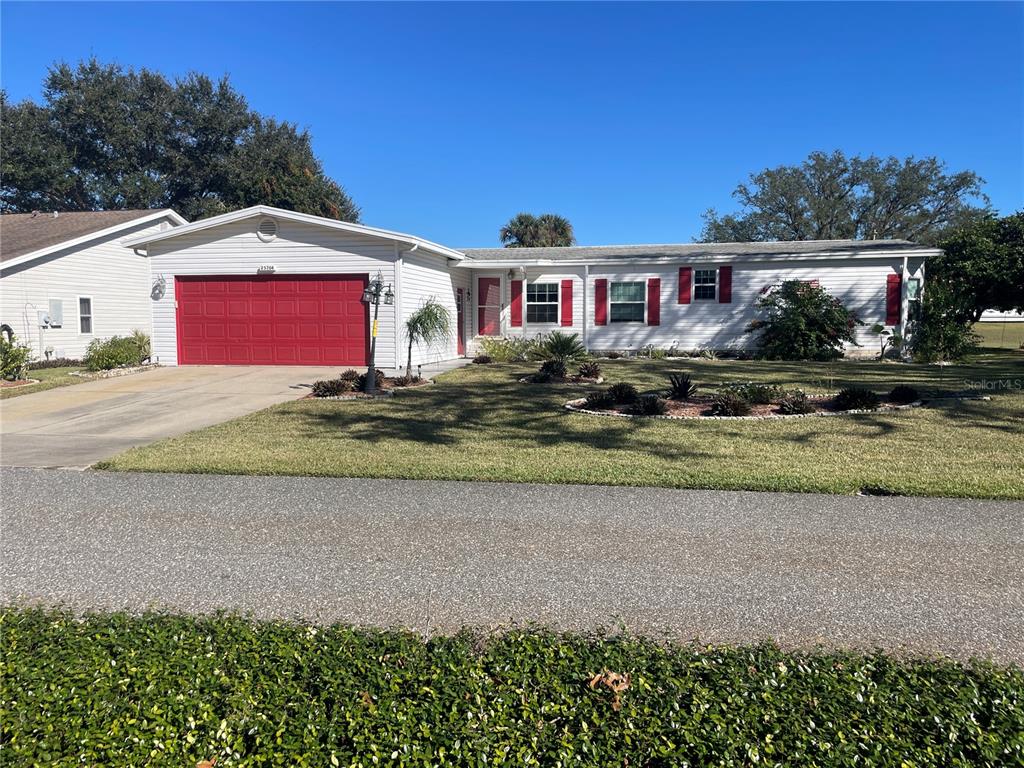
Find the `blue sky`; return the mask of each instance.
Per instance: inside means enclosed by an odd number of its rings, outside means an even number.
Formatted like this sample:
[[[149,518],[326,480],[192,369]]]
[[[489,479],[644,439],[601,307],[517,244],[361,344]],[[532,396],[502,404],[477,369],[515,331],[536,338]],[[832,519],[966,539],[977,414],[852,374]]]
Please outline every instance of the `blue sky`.
[[[580,243],[686,242],[698,235],[704,209],[733,210],[732,189],[753,170],[801,161],[812,150],[941,157],[953,168],[980,172],[995,208],[1006,214],[1024,206],[1024,5],[1018,3],[616,4],[74,3],[2,3],[2,84],[12,99],[39,98],[41,81],[51,62],[92,57],[176,75],[195,69],[216,77],[226,73],[255,109],[309,128],[325,168],[358,201],[366,224],[407,231],[455,246],[492,246],[501,224],[518,211],[557,212],[571,218]]]

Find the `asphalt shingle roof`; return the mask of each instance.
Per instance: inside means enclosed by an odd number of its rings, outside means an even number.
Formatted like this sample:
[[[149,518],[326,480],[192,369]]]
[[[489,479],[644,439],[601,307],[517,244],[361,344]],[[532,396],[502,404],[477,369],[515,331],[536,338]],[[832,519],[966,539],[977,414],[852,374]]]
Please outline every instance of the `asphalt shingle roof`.
[[[68,241],[152,214],[156,210],[119,210],[121,211],[62,212],[57,215],[47,212],[0,215],[0,262]]]
[[[514,262],[538,260],[567,261],[633,258],[652,258],[703,257],[716,258],[833,253],[838,256],[875,251],[916,250],[923,246],[904,240],[825,240],[803,241],[670,244],[553,247],[547,248],[478,248],[460,249],[468,258],[473,260]]]

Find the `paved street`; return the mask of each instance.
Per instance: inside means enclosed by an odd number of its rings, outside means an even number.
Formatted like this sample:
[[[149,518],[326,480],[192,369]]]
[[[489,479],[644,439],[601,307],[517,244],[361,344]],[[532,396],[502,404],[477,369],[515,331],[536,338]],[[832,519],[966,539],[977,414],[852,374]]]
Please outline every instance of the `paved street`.
[[[3,468],[1,600],[68,604],[79,609],[157,607],[200,612],[224,607],[269,616],[409,627],[426,632],[451,631],[464,624],[491,626],[532,620],[577,630],[623,623],[632,630],[719,643],[772,638],[787,646],[817,644],[976,655],[1024,663],[1024,512],[1022,503],[439,482],[119,474]]]

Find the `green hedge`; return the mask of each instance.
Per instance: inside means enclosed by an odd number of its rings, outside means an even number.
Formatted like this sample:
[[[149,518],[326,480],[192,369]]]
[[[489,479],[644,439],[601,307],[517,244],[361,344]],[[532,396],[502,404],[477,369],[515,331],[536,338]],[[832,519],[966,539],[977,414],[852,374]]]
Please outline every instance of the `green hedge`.
[[[1021,669],[936,661],[901,661],[881,654],[789,653],[768,645],[742,648],[667,646],[633,638],[562,636],[542,631],[515,631],[487,638],[468,634],[426,641],[407,633],[254,622],[242,618],[98,615],[77,619],[59,611],[8,609],[2,612],[3,677],[0,686],[0,763],[7,765],[131,765],[188,766],[217,757],[217,765],[344,766],[348,765],[823,766],[1004,766],[1024,763],[1024,673]],[[629,687],[617,695],[607,683],[602,672],[630,674]]]

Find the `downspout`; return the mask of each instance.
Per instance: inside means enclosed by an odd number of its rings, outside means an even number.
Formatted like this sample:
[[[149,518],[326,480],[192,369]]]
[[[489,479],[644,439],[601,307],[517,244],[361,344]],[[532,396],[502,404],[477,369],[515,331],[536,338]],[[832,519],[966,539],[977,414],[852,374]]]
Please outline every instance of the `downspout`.
[[[404,320],[404,307],[401,288],[404,263],[403,254],[396,240],[394,244],[395,254],[394,273],[393,277],[395,298],[394,311],[394,366],[397,372],[402,367],[401,356],[401,350],[402,346],[401,339]]]
[[[584,347],[589,351],[589,328],[588,324],[589,310],[588,304],[589,288],[589,263],[584,266],[582,306],[583,315],[582,320],[582,338]]]

